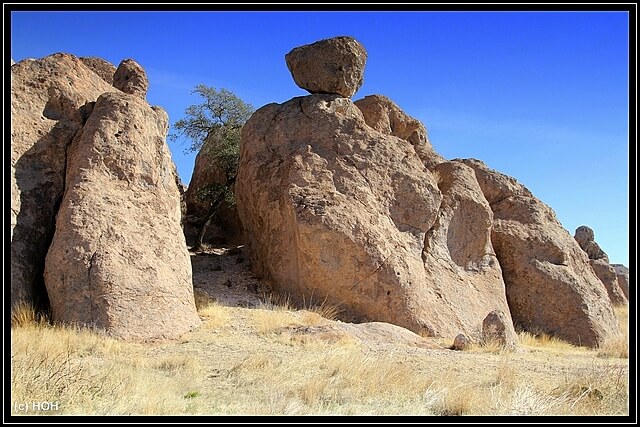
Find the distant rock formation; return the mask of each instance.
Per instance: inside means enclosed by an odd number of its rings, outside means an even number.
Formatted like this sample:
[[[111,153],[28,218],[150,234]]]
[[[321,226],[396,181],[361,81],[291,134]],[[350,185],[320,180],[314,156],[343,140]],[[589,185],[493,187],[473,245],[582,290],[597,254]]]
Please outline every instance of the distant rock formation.
[[[629,269],[625,266],[621,264],[611,264],[615,271],[617,276],[619,286],[628,301],[630,299],[629,294]]]
[[[597,276],[605,286],[609,297],[612,303],[617,305],[626,303],[628,298],[621,288],[616,271],[609,263],[609,259],[607,255],[595,241],[594,233],[592,229],[586,226],[581,226],[576,229],[574,237],[584,252],[588,255],[590,264]],[[626,287],[628,292],[628,283]]]
[[[254,272],[268,280],[276,291],[290,294],[296,301],[323,300],[342,307],[346,320],[389,322],[427,335],[452,336],[460,332],[474,341],[482,337],[483,320],[496,309],[503,313],[504,327],[513,332],[512,315],[521,327],[552,334],[577,344],[595,346],[619,330],[604,287],[588,265],[587,257],[547,207],[516,181],[489,169],[480,162],[468,160],[447,161],[433,151],[424,126],[382,95],[372,95],[354,103],[349,99],[360,86],[367,52],[352,38],[340,37],[293,49],[285,58],[296,83],[313,94],[278,104],[268,104],[257,111],[243,128],[240,164],[236,185],[238,213],[246,231]]]
[[[563,228],[552,209],[532,195],[528,189],[512,178],[490,169],[483,162],[473,159],[462,161],[473,168],[480,186],[492,210],[494,219],[490,236],[502,270],[506,288],[506,295],[513,320],[519,328],[534,331],[542,331],[578,345],[595,346],[618,332],[617,322],[603,285],[590,268],[587,257],[567,230]]]
[[[55,54],[39,60],[22,61],[12,67],[12,281],[12,305],[22,302],[32,303],[38,298],[50,301],[54,321],[95,327],[119,338],[147,339],[174,338],[199,324],[192,291],[190,262],[180,227],[180,200],[175,170],[165,139],[168,128],[168,115],[160,108],[147,105],[141,84],[122,86],[136,95],[123,93],[107,83],[109,75],[98,75],[93,69],[108,70],[110,64],[96,60],[86,61],[69,54]],[[143,68],[129,60],[126,81],[141,82],[147,80]]]
[[[341,36],[319,41],[312,44],[301,46],[293,49],[285,56],[285,60],[295,82],[299,87],[308,91],[313,94],[336,94],[348,98],[352,97],[363,84],[364,67],[367,59],[367,53],[364,47],[354,38],[346,36]]]
[[[227,180],[226,173],[212,160],[206,142],[197,154],[191,180],[184,196],[186,205],[185,234],[190,245],[195,244],[196,237],[202,224],[207,220],[211,206],[211,201],[202,198],[202,192],[206,191],[207,187],[213,184],[226,184]],[[218,241],[241,241],[242,227],[235,206],[223,201],[216,211],[213,222],[217,227],[209,227],[203,241],[207,242]]]

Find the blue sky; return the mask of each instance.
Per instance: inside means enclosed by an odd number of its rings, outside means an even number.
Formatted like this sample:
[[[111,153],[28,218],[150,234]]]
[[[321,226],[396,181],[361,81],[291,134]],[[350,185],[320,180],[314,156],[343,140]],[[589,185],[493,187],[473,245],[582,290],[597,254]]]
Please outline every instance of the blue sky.
[[[133,58],[146,68],[150,82],[148,101],[167,109],[172,124],[183,116],[186,107],[200,101],[191,91],[199,83],[230,90],[257,108],[271,102],[281,102],[307,93],[295,85],[287,69],[283,55],[296,46],[339,35],[352,35],[369,51],[364,83],[353,99],[376,93],[384,94],[426,125],[434,148],[446,158],[479,158],[491,167],[516,178],[555,210],[561,222],[572,234],[580,224],[594,228],[596,239],[614,263],[629,264],[629,248],[628,15],[623,12],[44,12],[13,12],[11,16],[11,57],[15,60],[42,57],[58,51],[83,56],[99,56],[117,65],[123,58]],[[170,145],[182,181],[189,183],[195,155],[182,152],[190,145],[179,141]]]

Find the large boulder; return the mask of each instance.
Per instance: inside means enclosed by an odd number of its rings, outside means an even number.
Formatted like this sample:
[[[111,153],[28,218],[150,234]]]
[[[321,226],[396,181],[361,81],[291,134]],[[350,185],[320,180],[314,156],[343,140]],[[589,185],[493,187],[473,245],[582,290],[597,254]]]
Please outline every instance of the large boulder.
[[[295,82],[299,87],[313,93],[336,94],[345,97],[352,97],[362,85],[367,53],[364,47],[354,38],[346,36],[339,36],[295,48],[285,55],[286,65],[290,71]]]
[[[602,282],[607,290],[608,295],[612,303],[617,305],[626,303],[627,298],[619,285],[618,276],[614,267],[609,264],[609,260],[607,255],[595,241],[594,233],[592,229],[586,226],[581,226],[576,229],[574,237],[580,246],[589,258],[589,262],[593,269],[596,275]]]
[[[145,69],[132,59],[126,59],[121,62],[113,75],[113,86],[125,93],[134,95],[141,98],[145,99],[149,84]]]
[[[594,347],[619,332],[615,316],[605,288],[589,264],[588,258],[577,243],[558,221],[553,210],[533,196],[530,191],[513,179],[490,169],[482,162],[471,159],[461,161],[474,169],[479,184],[493,212],[492,242],[502,269],[508,301],[514,323],[524,329],[545,332],[575,344]]]
[[[296,302],[322,301],[341,306],[345,320],[387,322],[430,335],[454,336],[459,330],[479,338],[483,319],[489,311],[499,309],[508,312],[501,274],[489,240],[492,215],[470,168],[460,163],[443,163],[434,174],[426,168],[412,143],[369,126],[359,108],[347,97],[319,94],[293,99],[283,104],[270,104],[258,110],[244,126],[241,141],[241,155],[236,187],[238,212],[247,233],[249,250],[255,272],[269,281],[276,292],[289,293]],[[469,234],[468,226],[477,230]]]
[[[104,330],[110,335],[126,339],[150,339],[175,338],[200,324],[195,307],[191,279],[191,266],[180,224],[180,197],[175,178],[175,170],[165,139],[168,128],[168,116],[161,108],[149,106],[141,97],[119,92],[101,94],[96,102],[84,126],[70,145],[67,161],[66,188],[57,217],[55,234],[47,256],[44,275],[54,320],[70,324],[84,325]]]
[[[46,306],[47,299],[42,277],[45,256],[53,235],[56,211],[64,191],[67,147],[82,127],[87,115],[87,104],[96,100],[102,93],[115,90],[82,61],[73,55],[57,53],[38,60],[23,60],[11,66],[11,306],[22,303]]]

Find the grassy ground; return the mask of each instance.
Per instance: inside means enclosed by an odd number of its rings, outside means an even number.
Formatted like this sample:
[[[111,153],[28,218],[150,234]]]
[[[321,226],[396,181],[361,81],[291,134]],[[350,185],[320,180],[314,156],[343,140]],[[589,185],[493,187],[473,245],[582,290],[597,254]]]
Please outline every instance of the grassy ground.
[[[462,352],[360,342],[348,339],[327,342],[320,339],[295,339],[281,331],[293,325],[316,325],[331,322],[316,312],[287,310],[273,304],[266,304],[261,308],[226,307],[199,297],[198,304],[204,326],[175,342],[144,344],[116,341],[85,330],[52,326],[27,314],[19,316],[12,327],[12,365],[11,394],[13,414],[362,414],[486,415],[507,414],[534,415],[563,414],[628,414],[628,337],[607,344],[598,350],[579,348],[549,338],[520,334],[519,351],[507,353],[496,347],[478,348]],[[33,406],[32,402],[58,403],[58,409],[45,411]],[[616,311],[626,332],[627,308],[620,306]]]

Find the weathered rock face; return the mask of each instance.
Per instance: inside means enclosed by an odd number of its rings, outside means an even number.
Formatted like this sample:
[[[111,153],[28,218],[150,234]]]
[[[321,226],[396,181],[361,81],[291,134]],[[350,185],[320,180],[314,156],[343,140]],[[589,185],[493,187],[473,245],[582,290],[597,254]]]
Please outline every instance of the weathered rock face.
[[[609,260],[607,255],[595,241],[594,233],[592,229],[586,226],[581,226],[576,229],[574,237],[582,249],[589,256],[589,262],[593,269],[596,275],[602,282],[607,290],[610,299],[613,304],[621,304],[626,303],[627,299],[619,285],[617,275],[613,266],[609,265]]]
[[[586,252],[589,258],[593,260],[602,259],[608,263],[608,256],[595,241],[594,237],[594,233],[592,229],[586,226],[581,226],[576,229],[574,238],[578,243],[582,249]]]
[[[101,58],[97,57],[79,57],[80,61],[100,77],[111,86],[113,85],[114,74],[116,71],[116,67],[109,62]]]
[[[482,338],[485,343],[496,342],[506,348],[512,348],[516,346],[517,338],[510,316],[499,310],[494,310],[487,315],[482,324]]]
[[[596,275],[604,285],[607,291],[609,298],[613,304],[618,305],[626,303],[627,299],[619,285],[618,278],[614,268],[604,259],[599,259],[595,260],[588,260]]]
[[[625,296],[629,301],[629,271],[627,267],[621,264],[611,264],[615,271],[617,276],[619,287]]]
[[[145,99],[149,84],[145,71],[139,64],[132,59],[124,59],[119,65],[113,76],[113,86],[125,93],[133,95]]]
[[[348,99],[333,95],[313,95],[293,99],[281,105],[270,104],[257,111],[243,127],[240,164],[236,186],[238,212],[249,238],[248,243],[255,271],[270,280],[276,291],[288,293],[297,301],[326,300],[343,308],[348,320],[363,321],[370,320],[387,322],[433,335],[452,336],[459,331],[480,337],[482,320],[488,312],[498,308],[508,313],[500,271],[489,240],[492,216],[471,169],[459,163],[444,163],[438,168],[439,181],[424,166],[413,145],[405,140],[376,131],[367,125],[361,111]],[[469,236],[469,225],[477,226],[479,231]]]
[[[53,234],[56,211],[64,190],[66,155],[67,146],[82,127],[87,115],[85,104],[95,101],[101,93],[115,90],[74,55],[58,53],[38,60],[24,60],[11,66],[11,286],[11,306],[21,302],[41,304],[46,305],[46,294],[42,278],[45,256]]]
[[[571,236],[561,225],[550,208],[538,200],[523,186],[513,179],[490,169],[479,160],[462,160],[474,169],[481,188],[493,212],[492,242],[502,269],[509,306],[515,323],[528,330],[539,330],[580,345],[595,346],[619,332],[613,310],[602,282],[596,277],[586,255]]]
[[[462,351],[467,349],[470,347],[471,343],[467,336],[466,336],[462,333],[459,334],[454,337],[454,341],[451,348],[453,350]]]
[[[180,226],[180,196],[176,185],[174,167],[165,141],[169,119],[164,111],[156,107],[152,108],[141,98],[127,94],[114,92],[100,95],[86,123],[69,148],[65,193],[58,213],[54,238],[46,258],[45,278],[54,320],[104,329],[111,335],[127,339],[174,338],[198,325],[191,282],[191,266]]]
[[[445,161],[445,159],[435,152],[428,138],[427,131],[423,124],[418,120],[408,115],[397,106],[393,101],[386,97],[381,95],[370,95],[362,99],[355,101],[355,105],[360,109],[363,114],[366,124],[378,131],[388,135],[392,135],[407,141],[413,145],[416,152],[427,168],[432,168],[437,164]]]
[[[361,86],[363,82],[363,76],[367,55],[365,48],[356,40],[347,36],[341,36],[319,41],[311,44],[298,47],[290,51],[284,58],[296,84],[301,88],[313,93],[337,94],[347,98],[353,96]]]

